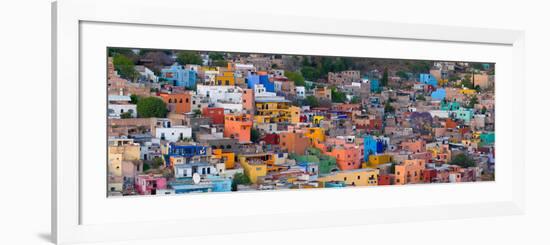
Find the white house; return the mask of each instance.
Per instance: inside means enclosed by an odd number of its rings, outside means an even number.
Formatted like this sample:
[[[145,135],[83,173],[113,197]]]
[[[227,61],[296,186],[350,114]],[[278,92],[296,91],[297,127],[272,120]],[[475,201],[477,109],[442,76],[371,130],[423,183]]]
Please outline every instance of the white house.
[[[163,128],[157,127],[155,137],[160,139],[162,140],[166,140],[172,142],[176,142],[181,139],[191,138],[192,136],[192,130],[190,127],[184,126],[172,126],[174,127]]]
[[[306,97],[306,91],[304,86],[297,86],[295,87],[296,91],[296,95],[298,98],[302,98],[302,99]]]
[[[129,112],[130,113],[132,117],[137,117],[137,106],[134,104],[109,104],[108,107],[108,118],[112,119],[116,119],[120,118],[121,114]]]
[[[242,103],[242,98],[243,92],[242,88],[235,86],[217,86],[197,85],[197,94],[206,98],[210,101],[210,103],[214,104],[219,101],[223,101],[237,103]]]

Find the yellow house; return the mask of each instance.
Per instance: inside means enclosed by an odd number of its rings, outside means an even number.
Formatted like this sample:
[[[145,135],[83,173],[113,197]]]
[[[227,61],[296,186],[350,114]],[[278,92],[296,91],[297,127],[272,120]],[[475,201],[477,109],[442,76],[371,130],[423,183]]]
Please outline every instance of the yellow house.
[[[462,94],[467,95],[472,95],[476,93],[477,93],[477,91],[473,89],[463,89],[459,92]]]
[[[120,153],[109,153],[108,156],[108,160],[109,164],[108,168],[109,176],[122,176],[122,165],[123,155]]]
[[[255,184],[258,183],[258,177],[262,177],[267,175],[267,167],[271,159],[271,164],[273,164],[273,155],[266,153],[257,153],[255,154],[247,154],[239,155],[238,160],[243,169],[245,174],[249,177],[250,181]]]
[[[318,177],[318,181],[323,185],[327,182],[336,181],[345,182],[347,186],[374,186],[378,185],[378,180],[379,170],[370,168],[364,168],[360,169],[348,170],[331,173],[327,175]]]
[[[299,123],[300,121],[300,108],[295,106],[292,106],[289,108],[291,120],[289,121],[292,123]]]
[[[313,123],[315,124],[319,124],[324,118],[324,116],[314,116],[313,119]]]
[[[283,122],[291,122],[291,116],[290,101],[289,101],[282,97],[275,96],[275,97],[256,98],[256,116],[265,116],[270,117],[270,122],[276,123]]]
[[[438,85],[441,86],[442,86],[448,83],[448,80],[446,79],[442,79],[438,80]]]
[[[254,121],[257,126],[257,124],[270,123],[271,121],[271,116],[263,116],[255,115],[254,117]]]
[[[369,158],[369,165],[373,167],[375,167],[378,165],[387,163],[391,162],[391,155],[370,155]]]
[[[234,72],[230,71],[224,71],[221,75],[217,75],[215,79],[216,83],[216,85],[232,86],[235,85],[235,79]]]
[[[235,166],[235,153],[231,152],[222,152],[222,150],[220,149],[214,149],[212,152],[212,159],[219,159],[220,161],[221,162],[225,164],[225,168],[228,169],[233,169]]]
[[[325,134],[325,130],[324,128],[316,127],[312,127],[314,128],[309,128],[305,129],[304,136],[310,138],[310,143],[315,146],[318,143],[324,142],[326,138]]]

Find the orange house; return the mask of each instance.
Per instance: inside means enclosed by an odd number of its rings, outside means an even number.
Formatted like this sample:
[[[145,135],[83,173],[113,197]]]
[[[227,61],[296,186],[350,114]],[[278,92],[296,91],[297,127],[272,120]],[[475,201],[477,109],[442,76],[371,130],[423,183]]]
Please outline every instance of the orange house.
[[[279,145],[282,149],[286,149],[289,153],[294,153],[300,155],[304,155],[306,150],[310,145],[310,139],[300,132],[282,132],[280,135],[280,140]]]
[[[248,112],[253,113],[255,108],[254,99],[253,89],[243,89],[242,100],[243,105],[243,109],[247,110]]]
[[[226,114],[224,118],[224,137],[227,137],[236,139],[240,142],[250,142],[251,138],[251,129],[253,124],[251,115],[247,114]]]
[[[330,156],[337,158],[336,159],[337,164],[340,170],[349,170],[356,169],[360,168],[362,163],[361,159],[363,158],[361,152],[362,149],[360,147],[352,146],[350,147],[338,146],[329,151],[323,153]]]
[[[406,141],[401,143],[402,150],[403,149],[414,153],[418,153],[423,152],[426,150],[426,145],[424,141],[422,140],[414,140],[410,141]]]
[[[424,159],[416,159],[412,160],[406,160],[401,164],[395,166],[395,184],[397,185],[410,184],[421,183],[423,179],[424,170],[427,168],[425,166],[426,162]]]
[[[166,103],[169,111],[182,114],[187,113],[191,111],[191,94],[189,93],[177,93],[173,94],[160,94],[161,99]]]

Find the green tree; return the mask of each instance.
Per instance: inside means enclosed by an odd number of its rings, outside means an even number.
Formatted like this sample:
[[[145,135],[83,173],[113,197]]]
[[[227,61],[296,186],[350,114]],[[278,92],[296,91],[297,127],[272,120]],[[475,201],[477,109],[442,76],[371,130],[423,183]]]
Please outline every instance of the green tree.
[[[320,76],[320,74],[318,70],[313,67],[309,66],[305,66],[301,68],[301,73],[305,79],[313,81],[317,80]]]
[[[464,77],[461,82],[462,85],[467,88],[472,89],[474,86],[472,82],[471,75],[468,75],[464,76]]]
[[[353,104],[357,104],[361,102],[361,101],[360,97],[356,96],[353,96],[350,102]]]
[[[386,87],[388,84],[388,70],[389,69],[385,68],[383,74],[381,81],[380,79],[381,85],[381,86]]]
[[[212,60],[222,60],[224,59],[224,55],[222,53],[218,52],[213,52],[209,54],[209,58]]]
[[[479,103],[477,96],[473,95],[475,96],[471,97],[469,102],[467,106],[469,108],[474,108],[475,105]]]
[[[129,110],[126,112],[120,114],[120,118],[125,119],[134,117],[131,115],[133,114],[133,110],[129,109],[131,110]]]
[[[305,80],[301,73],[289,71],[285,71],[285,76],[289,79],[293,81],[294,81],[295,85],[298,86],[305,86]]]
[[[156,97],[146,97],[148,98],[143,98],[138,101],[137,105],[137,109],[138,117],[147,118],[151,117],[164,118],[168,112],[167,107],[163,100],[160,99]]]
[[[395,108],[392,106],[391,105],[389,101],[386,101],[385,105],[384,106],[384,111],[388,113],[392,113],[395,112]]]
[[[128,79],[132,81],[133,81],[138,78],[139,74],[135,69],[135,65],[131,59],[130,59],[126,56],[122,54],[116,53],[113,58],[113,64],[115,68],[115,69],[121,77]]]
[[[225,60],[213,60],[212,63],[213,66],[223,67],[227,67],[228,62]]]
[[[430,69],[430,63],[427,61],[411,61],[413,62],[409,63],[409,70],[414,73],[428,73]]]
[[[424,95],[422,94],[420,94],[416,96],[416,100],[425,101],[426,99]]]
[[[152,159],[152,163],[151,164],[153,168],[157,169],[164,164],[164,162],[162,158],[160,157],[156,157]]]
[[[131,96],[130,94],[130,99],[131,99],[130,103],[133,104],[137,104],[137,103],[139,100],[139,96],[134,94],[132,94]]]
[[[483,105],[481,112],[482,114],[486,114],[487,110],[488,109],[484,106]]]
[[[396,75],[403,79],[409,79],[408,74],[406,72],[402,71],[398,71],[397,70]]]
[[[460,153],[453,157],[453,158],[451,162],[452,165],[456,165],[460,166],[464,168],[471,167],[475,166],[475,160],[471,157],[468,155],[464,153]]]
[[[231,187],[232,191],[237,191],[237,189],[238,185],[242,185],[251,184],[251,182],[248,176],[242,173],[236,173],[233,177],[232,183]]]
[[[332,102],[337,103],[342,103],[346,101],[346,97],[345,93],[339,91],[335,88],[331,88],[331,94]]]
[[[202,61],[203,62],[200,56],[197,52],[191,51],[181,51],[177,53],[177,56],[176,61],[180,64],[184,65],[189,64],[195,64],[202,65]]]
[[[319,102],[317,98],[314,96],[310,95],[308,96],[307,96],[305,100],[305,104],[310,106],[311,107],[317,107],[319,106]]]
[[[260,131],[254,128],[252,128],[251,131],[251,141],[255,143],[258,143],[260,138]]]

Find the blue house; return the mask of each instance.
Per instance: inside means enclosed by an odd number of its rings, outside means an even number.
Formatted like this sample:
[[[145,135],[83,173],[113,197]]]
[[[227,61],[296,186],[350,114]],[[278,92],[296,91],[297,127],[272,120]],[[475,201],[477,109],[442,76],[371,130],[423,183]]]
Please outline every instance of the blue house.
[[[382,153],[384,150],[384,142],[380,139],[375,139],[372,135],[368,135],[364,137],[364,160],[368,162],[368,158],[371,154]]]
[[[275,92],[275,86],[274,82],[269,81],[269,79],[268,75],[260,75],[259,77],[259,81],[265,88],[267,92]]]
[[[431,93],[431,99],[434,100],[440,101],[443,100],[446,96],[446,90],[444,88],[440,88]]]
[[[433,87],[437,87],[438,83],[437,79],[433,76],[431,74],[427,74],[424,73],[420,74],[420,79],[419,77],[420,82],[428,85],[432,85]]]
[[[380,84],[379,80],[375,79],[371,80],[370,81],[371,92],[376,92],[380,91]]]
[[[253,89],[256,84],[260,84],[260,76],[254,73],[249,72],[246,78],[246,81],[248,88]]]
[[[187,159],[188,160],[192,158],[197,156],[201,157],[205,157],[207,156],[207,152],[208,146],[185,145],[178,145],[174,143],[170,143],[168,146],[168,154],[164,156],[166,157],[165,161],[168,168],[169,167],[171,163],[170,162],[170,157],[182,157]]]
[[[181,66],[176,63],[169,68],[161,70],[161,78],[173,83],[175,86],[190,87],[194,87],[196,83],[197,73],[195,70],[189,69],[185,69]]]
[[[440,110],[449,111],[454,111],[459,110],[460,106],[461,105],[457,102],[456,101],[452,102],[448,102],[442,101],[440,105]]]

